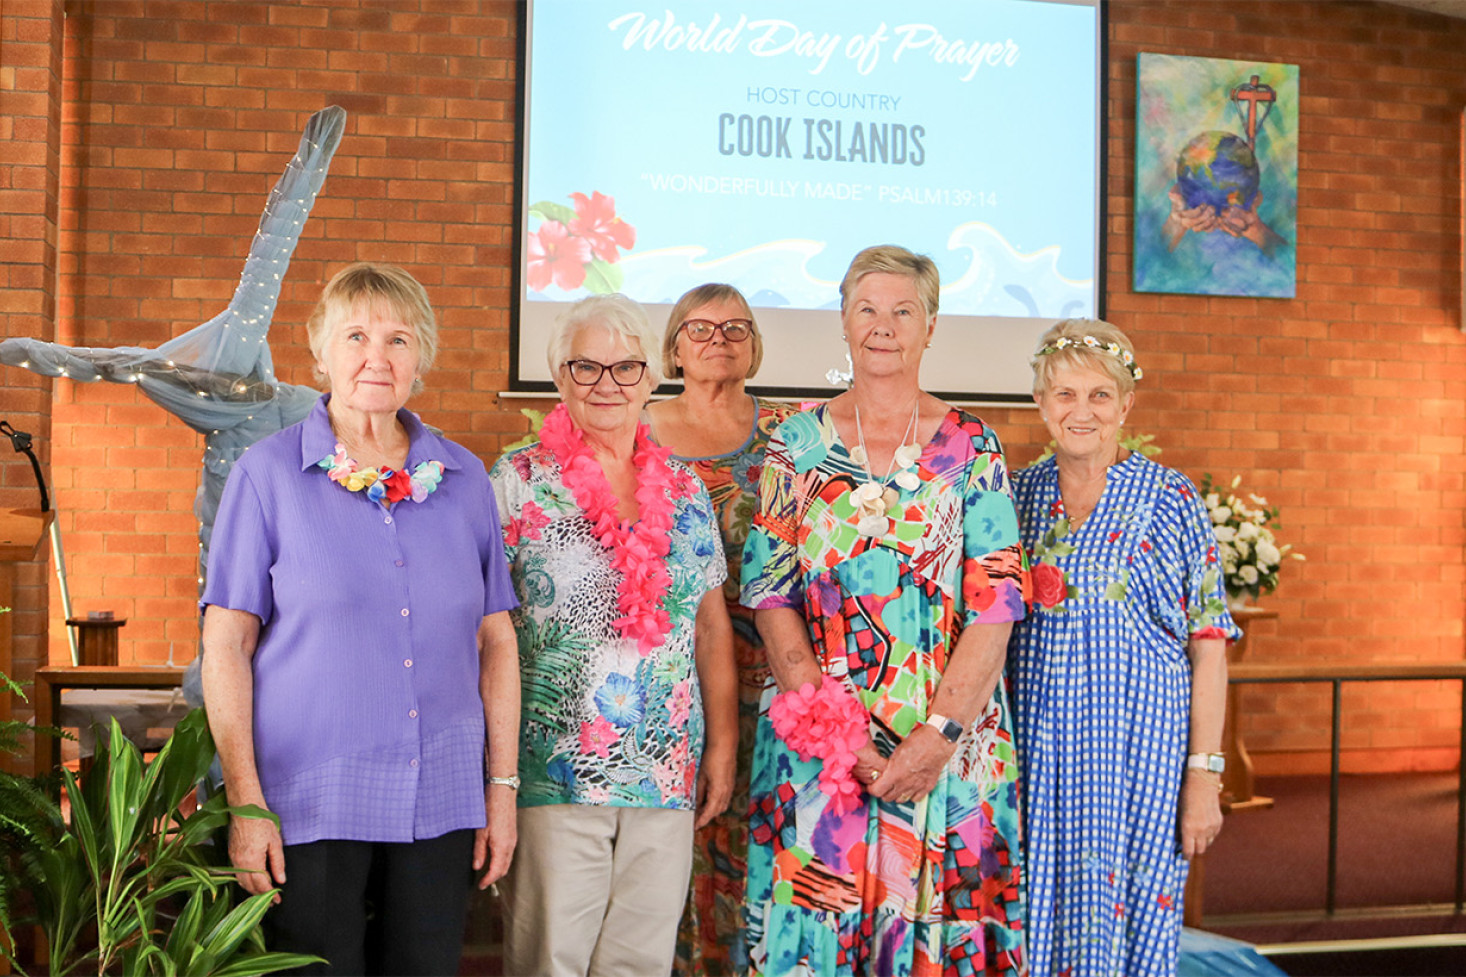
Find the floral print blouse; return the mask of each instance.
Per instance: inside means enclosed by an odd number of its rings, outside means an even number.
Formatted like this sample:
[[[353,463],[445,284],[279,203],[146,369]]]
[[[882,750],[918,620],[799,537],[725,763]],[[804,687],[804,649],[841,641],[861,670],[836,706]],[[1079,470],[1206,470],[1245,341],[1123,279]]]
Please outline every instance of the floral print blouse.
[[[715,517],[706,490],[683,464],[670,462],[678,477],[667,567],[672,579],[663,603],[672,623],[664,643],[644,654],[614,627],[621,576],[564,482],[554,454],[539,442],[505,454],[490,472],[504,528],[505,550],[521,605],[512,615],[518,638],[522,685],[519,806],[580,804],[693,810],[705,727],[694,657],[695,618],[702,596],[723,584],[727,571]]]

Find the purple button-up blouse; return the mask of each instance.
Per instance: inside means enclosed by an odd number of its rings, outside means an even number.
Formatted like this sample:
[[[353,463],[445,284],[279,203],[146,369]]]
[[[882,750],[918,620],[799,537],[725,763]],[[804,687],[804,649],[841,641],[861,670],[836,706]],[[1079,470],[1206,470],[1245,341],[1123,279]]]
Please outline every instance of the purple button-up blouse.
[[[419,504],[405,499],[390,509],[330,480],[317,463],[336,449],[323,396],[305,420],[253,445],[233,468],[215,520],[206,589],[201,602],[253,613],[263,622],[253,663],[255,760],[267,804],[279,817],[286,845],[326,839],[407,843],[485,824],[483,765],[484,725],[476,634],[483,616],[516,607],[492,489],[483,464],[465,448],[431,433],[410,410],[398,411],[411,439],[406,471],[429,459],[441,462],[445,471],[436,491]]]

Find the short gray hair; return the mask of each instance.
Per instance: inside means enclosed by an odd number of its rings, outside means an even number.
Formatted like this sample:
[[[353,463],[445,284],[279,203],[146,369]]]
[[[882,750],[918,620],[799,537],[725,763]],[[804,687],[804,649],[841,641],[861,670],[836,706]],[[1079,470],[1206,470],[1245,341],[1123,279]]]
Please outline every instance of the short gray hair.
[[[839,286],[842,315],[846,310],[846,306],[861,279],[872,273],[881,273],[901,275],[912,278],[923,308],[924,317],[930,317],[938,312],[940,293],[940,275],[934,262],[929,256],[917,254],[899,245],[880,245],[867,248],[858,253],[852,261]]]
[[[307,322],[307,334],[311,353],[317,361],[321,360],[332,330],[344,319],[359,309],[385,313],[412,328],[418,344],[419,356],[412,392],[417,394],[423,390],[422,376],[434,365],[438,347],[438,326],[425,289],[413,276],[398,266],[382,263],[356,262],[338,271],[327,284]]]
[[[653,330],[641,305],[623,294],[613,293],[587,297],[573,304],[557,318],[547,345],[547,362],[552,377],[557,376],[568,356],[575,337],[584,329],[591,326],[602,326],[620,335],[630,343],[637,344],[646,363],[653,391],[665,380],[660,339]]]

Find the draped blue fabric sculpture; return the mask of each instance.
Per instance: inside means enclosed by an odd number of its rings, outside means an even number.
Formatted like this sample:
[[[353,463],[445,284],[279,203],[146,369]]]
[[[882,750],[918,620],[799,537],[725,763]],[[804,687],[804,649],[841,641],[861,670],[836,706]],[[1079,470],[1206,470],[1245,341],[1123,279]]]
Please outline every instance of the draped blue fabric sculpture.
[[[214,318],[153,349],[138,347],[93,348],[71,347],[22,337],[0,341],[0,363],[21,367],[46,376],[136,384],[142,393],[205,437],[203,469],[194,509],[200,524],[200,593],[217,504],[233,464],[250,444],[304,418],[321,393],[313,387],[279,383],[274,372],[267,336],[288,265],[344,130],[346,112],[333,105],[310,117],[295,155],[270,194],[248,254],[240,282],[228,307]]]

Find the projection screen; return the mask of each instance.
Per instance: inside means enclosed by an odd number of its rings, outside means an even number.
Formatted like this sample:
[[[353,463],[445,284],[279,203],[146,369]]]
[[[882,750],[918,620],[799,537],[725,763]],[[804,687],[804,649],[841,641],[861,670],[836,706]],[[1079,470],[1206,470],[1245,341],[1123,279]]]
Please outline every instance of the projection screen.
[[[921,369],[925,389],[963,403],[1028,403],[1029,357],[1038,335],[1059,318],[1102,316],[1103,274],[1103,23],[1097,3],[1044,0],[834,0],[707,2],[700,0],[532,0],[524,11],[521,125],[511,391],[553,390],[544,348],[550,325],[569,303],[594,292],[621,291],[644,304],[659,333],[678,295],[704,281],[732,282],[750,299],[765,339],[764,363],[749,389],[780,397],[825,397],[839,389],[847,360],[840,336],[838,283],[853,255],[868,244],[897,243],[934,258],[943,281],[935,338]]]

